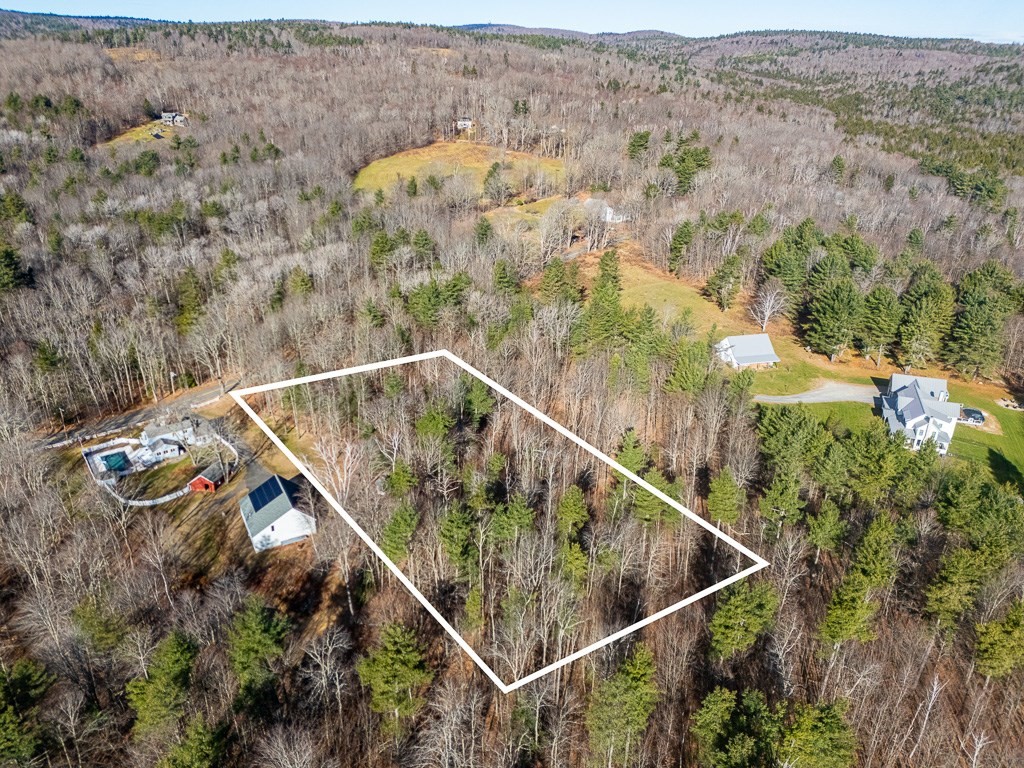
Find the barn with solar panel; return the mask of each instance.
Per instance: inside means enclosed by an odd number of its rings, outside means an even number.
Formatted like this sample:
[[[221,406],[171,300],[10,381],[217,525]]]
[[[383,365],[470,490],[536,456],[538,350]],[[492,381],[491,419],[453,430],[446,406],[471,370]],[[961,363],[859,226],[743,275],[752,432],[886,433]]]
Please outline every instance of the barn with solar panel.
[[[240,509],[242,517],[254,548],[257,552],[301,541],[316,532],[316,523],[314,518],[298,507],[299,489],[296,483],[274,474],[240,501]]]

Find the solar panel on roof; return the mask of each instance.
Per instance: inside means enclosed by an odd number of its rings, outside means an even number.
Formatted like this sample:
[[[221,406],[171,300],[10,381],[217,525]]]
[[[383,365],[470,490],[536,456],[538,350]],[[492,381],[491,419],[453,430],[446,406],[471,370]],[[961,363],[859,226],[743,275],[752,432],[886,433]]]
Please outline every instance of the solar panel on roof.
[[[282,491],[276,477],[272,477],[266,481],[250,493],[249,497],[252,504],[254,512],[257,512],[265,506],[271,501],[280,495]]]

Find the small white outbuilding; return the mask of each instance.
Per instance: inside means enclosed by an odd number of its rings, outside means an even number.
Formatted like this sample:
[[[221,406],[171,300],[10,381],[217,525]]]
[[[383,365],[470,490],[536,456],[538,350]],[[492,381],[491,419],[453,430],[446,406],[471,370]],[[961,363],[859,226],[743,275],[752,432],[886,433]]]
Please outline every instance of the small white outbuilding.
[[[240,511],[253,546],[257,552],[303,540],[316,533],[316,520],[298,507],[299,491],[297,484],[278,475],[273,475],[240,501]]]
[[[727,337],[715,345],[715,351],[722,361],[736,369],[750,367],[771,367],[780,361],[767,334],[751,334]]]

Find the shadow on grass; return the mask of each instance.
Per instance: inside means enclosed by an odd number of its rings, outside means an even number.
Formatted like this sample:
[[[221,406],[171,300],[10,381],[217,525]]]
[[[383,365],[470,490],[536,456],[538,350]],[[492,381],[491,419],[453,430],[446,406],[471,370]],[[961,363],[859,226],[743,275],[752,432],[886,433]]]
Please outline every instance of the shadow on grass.
[[[1003,454],[992,448],[988,448],[988,463],[993,475],[998,482],[1015,484],[1024,492],[1024,475],[1017,466],[1006,458]]]

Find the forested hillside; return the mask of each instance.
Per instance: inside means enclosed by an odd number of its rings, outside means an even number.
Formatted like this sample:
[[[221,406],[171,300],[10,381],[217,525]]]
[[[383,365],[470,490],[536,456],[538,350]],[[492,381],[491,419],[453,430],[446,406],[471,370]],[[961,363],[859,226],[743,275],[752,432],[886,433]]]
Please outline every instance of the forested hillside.
[[[200,25],[4,14],[0,20],[0,764],[91,766],[701,766],[1008,768],[1024,763],[1024,416],[1008,406],[1024,394],[1024,51],[1019,46],[795,32],[752,33],[702,41],[655,33],[599,37],[517,29],[275,22]],[[243,472],[225,493],[140,509],[123,506],[89,479],[79,449],[46,447],[55,434],[89,435],[201,385],[256,384],[446,347],[770,561],[766,570],[508,695],[501,694],[329,508],[309,494],[320,529],[308,542],[255,555],[237,520]],[[270,402],[271,423],[296,450],[316,451],[314,428],[327,418],[350,445],[318,446],[327,473],[357,448],[367,459],[356,490],[399,560],[415,548],[467,633],[484,624],[542,638],[541,605],[558,606],[560,627],[642,614],[676,577],[701,585],[722,577],[730,558],[714,543],[691,541],[665,510],[570,476],[557,450],[486,425],[488,393],[453,386],[443,394],[384,382],[372,393],[396,409],[360,411],[356,393]],[[899,370],[949,379],[953,398],[986,411],[986,431],[959,426],[949,455],[905,449],[866,404],[767,405],[754,396],[798,394],[824,380],[865,385]],[[711,350],[724,335],[766,330],[783,358],[775,371],[731,371]],[[281,456],[225,398],[207,412],[259,464],[284,472]],[[519,567],[511,595],[479,595],[478,572],[502,576]],[[547,657],[540,641],[512,666],[531,670]],[[644,548],[654,536],[673,544],[658,561]],[[634,591],[609,609],[614,577]],[[163,127],[161,112],[186,113],[187,123]],[[427,510],[449,527],[421,528]]]

